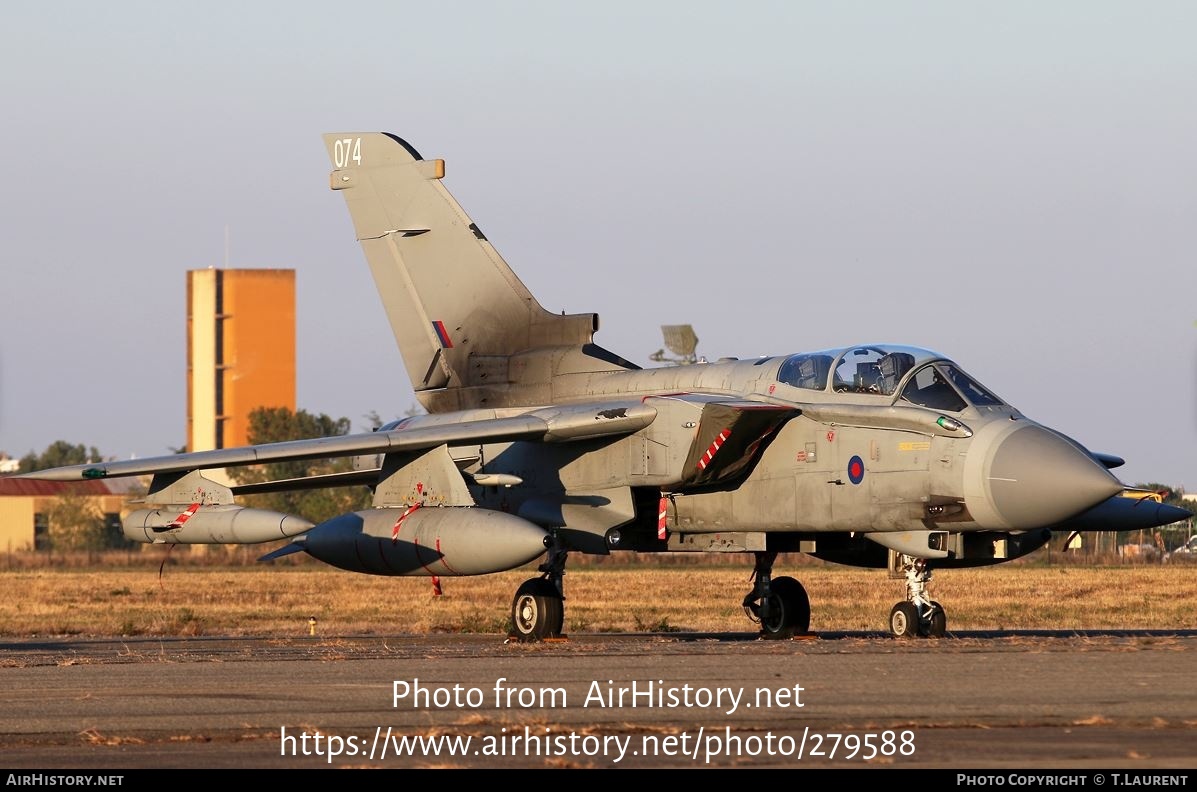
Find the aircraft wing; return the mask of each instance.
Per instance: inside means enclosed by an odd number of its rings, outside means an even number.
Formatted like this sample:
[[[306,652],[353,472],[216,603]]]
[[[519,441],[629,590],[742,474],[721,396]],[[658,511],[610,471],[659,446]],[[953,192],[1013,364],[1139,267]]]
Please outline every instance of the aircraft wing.
[[[69,481],[188,471],[289,461],[423,450],[445,445],[523,440],[549,442],[565,442],[582,439],[633,433],[651,424],[658,412],[653,408],[637,401],[631,402],[573,405],[549,407],[515,416],[398,427],[393,430],[290,441],[155,457],[75,465],[20,474],[16,478]]]
[[[697,432],[684,465],[683,483],[689,487],[714,486],[735,481],[750,470],[775,432],[788,420],[800,412],[789,406],[744,400],[718,399],[703,404]]]

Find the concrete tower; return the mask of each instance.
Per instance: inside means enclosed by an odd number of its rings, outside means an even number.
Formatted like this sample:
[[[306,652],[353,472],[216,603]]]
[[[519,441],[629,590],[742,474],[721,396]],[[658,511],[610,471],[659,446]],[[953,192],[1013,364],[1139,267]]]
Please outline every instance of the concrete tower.
[[[187,380],[188,452],[241,446],[248,443],[249,412],[258,407],[285,407],[296,410],[295,293],[295,271],[280,269],[206,269],[187,272]]]

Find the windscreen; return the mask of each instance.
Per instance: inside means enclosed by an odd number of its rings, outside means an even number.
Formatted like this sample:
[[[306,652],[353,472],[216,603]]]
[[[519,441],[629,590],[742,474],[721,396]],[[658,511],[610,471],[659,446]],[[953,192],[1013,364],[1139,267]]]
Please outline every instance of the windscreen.
[[[943,363],[938,365],[944,372],[950,381],[964,396],[970,402],[976,406],[995,406],[1003,404],[1001,400],[963,372],[950,363]]]
[[[915,373],[902,392],[901,398],[914,404],[936,410],[951,412],[959,412],[965,409],[967,404],[960,394],[949,384],[945,376],[933,365],[927,365]]]
[[[975,406],[1001,406],[1003,402],[953,364],[946,361],[927,365],[917,371],[903,390],[901,398],[914,404],[938,410],[957,412],[965,409],[969,403]]]

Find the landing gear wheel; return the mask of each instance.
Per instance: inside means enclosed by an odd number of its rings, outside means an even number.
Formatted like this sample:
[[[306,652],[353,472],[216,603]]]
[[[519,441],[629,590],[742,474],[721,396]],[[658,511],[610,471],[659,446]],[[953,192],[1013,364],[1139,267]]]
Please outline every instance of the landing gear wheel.
[[[534,578],[526,581],[519,587],[513,599],[511,615],[514,636],[521,642],[533,642],[560,636],[563,628],[564,612],[563,599],[555,584],[550,580],[542,578]]]
[[[931,601],[931,611],[926,621],[921,623],[919,633],[926,637],[943,637],[946,633],[946,613],[941,605],[936,601]]]
[[[809,630],[810,614],[810,605],[807,593],[802,585],[795,578],[783,576],[771,580],[767,608],[762,608],[761,628],[766,637],[785,638],[797,633],[805,633]]]
[[[920,622],[917,608],[912,602],[898,602],[891,610],[889,622],[890,631],[896,637],[914,637],[918,635]]]

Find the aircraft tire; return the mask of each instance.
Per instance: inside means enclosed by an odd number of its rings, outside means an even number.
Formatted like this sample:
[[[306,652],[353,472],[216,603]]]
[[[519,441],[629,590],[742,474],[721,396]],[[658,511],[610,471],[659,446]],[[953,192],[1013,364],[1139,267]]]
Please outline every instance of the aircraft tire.
[[[534,578],[526,581],[519,587],[513,599],[511,615],[513,635],[521,642],[534,642],[549,638],[559,637],[563,631],[564,609],[563,600],[554,583],[545,578]]]
[[[891,634],[898,638],[909,637],[916,637],[919,633],[919,617],[917,608],[912,602],[899,602],[892,608],[889,619],[889,626]]]
[[[929,621],[924,624],[920,624],[920,633],[926,637],[943,637],[946,633],[946,613],[942,606],[938,602],[932,601],[931,603],[933,610]]]
[[[810,607],[808,595],[801,583],[792,577],[782,576],[770,581],[769,617],[761,620],[761,631],[768,637],[781,638],[790,636],[796,633],[805,633],[809,630],[810,614]]]

